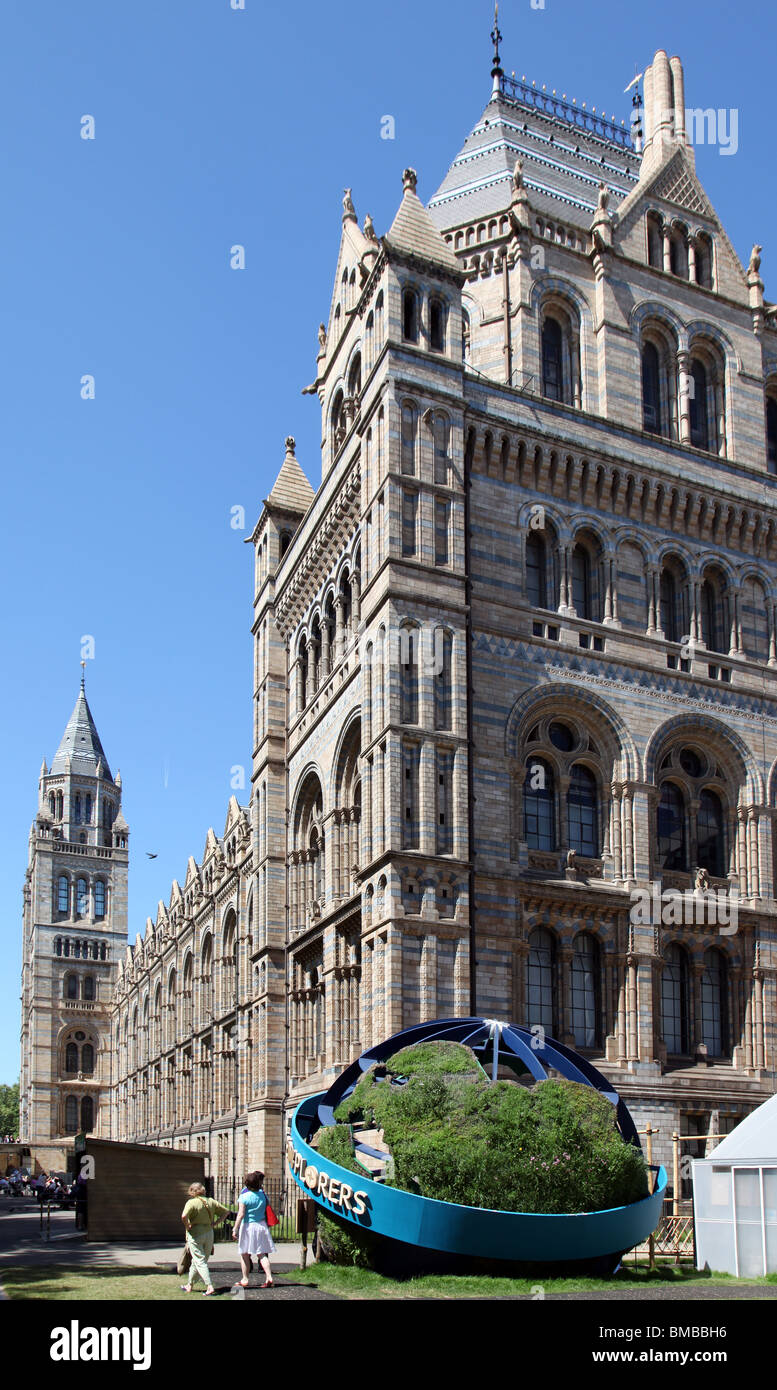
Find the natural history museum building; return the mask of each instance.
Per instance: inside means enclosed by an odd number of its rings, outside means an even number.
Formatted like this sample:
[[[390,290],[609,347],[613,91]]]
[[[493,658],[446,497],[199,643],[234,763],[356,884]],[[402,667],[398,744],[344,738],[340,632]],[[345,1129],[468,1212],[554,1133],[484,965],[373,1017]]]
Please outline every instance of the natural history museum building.
[[[757,246],[743,267],[696,176],[679,59],[659,51],[644,76],[644,97],[630,129],[503,73],[495,53],[491,97],[434,196],[424,205],[408,168],[395,221],[382,237],[346,194],[328,323],[321,326],[313,392],[322,405],[321,477],[313,489],[291,439],[255,529],[253,773],[248,806],[231,799],[221,836],[213,831],[134,943],[126,945],[127,824],[87,706],[73,712],[86,740],[42,771],[38,817],[32,831],[25,911],[24,1137],[44,1139],[90,1126],[113,1138],[209,1152],[214,1176],[233,1179],[249,1166],[280,1174],[289,1113],[301,1097],[324,1088],[362,1049],[424,1018],[476,1015],[541,1028],[591,1057],[614,1081],[638,1123],[658,1127],[657,1158],[668,1159],[672,1133],[721,1133],[775,1090],[777,929],[777,308],[765,301]]]

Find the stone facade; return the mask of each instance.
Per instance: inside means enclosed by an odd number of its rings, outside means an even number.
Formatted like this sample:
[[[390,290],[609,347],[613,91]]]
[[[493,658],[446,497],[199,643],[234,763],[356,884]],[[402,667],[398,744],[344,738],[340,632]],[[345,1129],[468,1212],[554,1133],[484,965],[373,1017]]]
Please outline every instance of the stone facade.
[[[698,181],[685,125],[681,65],[659,52],[645,77],[644,136],[503,77],[497,57],[490,102],[427,208],[409,169],[393,227],[379,240],[369,218],[360,229],[348,190],[329,318],[320,330],[315,382],[322,413],[322,479],[314,494],[296,458],[293,439],[255,529],[254,744],[250,806],[230,805],[227,824],[122,962],[114,996],[115,1137],[208,1149],[215,1174],[230,1178],[248,1163],[280,1172],[285,1122],[300,1097],[324,1087],[359,1050],[423,1018],[476,1013],[544,1028],[583,1052],[611,1076],[640,1122],[658,1127],[657,1154],[668,1159],[672,1135],[721,1131],[774,1091],[777,1011],[774,817],[777,806],[777,323],[759,275],[759,247],[743,268]]]

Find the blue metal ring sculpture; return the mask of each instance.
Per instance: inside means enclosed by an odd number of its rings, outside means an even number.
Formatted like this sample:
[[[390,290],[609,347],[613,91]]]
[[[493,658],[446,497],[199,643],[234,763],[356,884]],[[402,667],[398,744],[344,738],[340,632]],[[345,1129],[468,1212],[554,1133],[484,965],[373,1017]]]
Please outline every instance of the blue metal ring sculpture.
[[[318,1128],[335,1124],[334,1110],[352,1092],[362,1074],[404,1048],[426,1041],[453,1041],[469,1046],[494,1081],[501,1065],[543,1081],[552,1073],[595,1088],[616,1107],[616,1124],[623,1138],[639,1147],[638,1135],[626,1106],[606,1078],[577,1053],[539,1032],[483,1018],[437,1020],[407,1029],[363,1053],[325,1093],[308,1098],[298,1106],[293,1116],[288,1151],[289,1168],[303,1194],[313,1198],[322,1210],[389,1239],[430,1251],[505,1261],[533,1263],[576,1262],[621,1254],[646,1239],[658,1224],[667,1183],[665,1169],[659,1167],[653,1193],[628,1206],[587,1213],[562,1215],[496,1211],[445,1202],[393,1188],[344,1168],[319,1154],[310,1144]]]

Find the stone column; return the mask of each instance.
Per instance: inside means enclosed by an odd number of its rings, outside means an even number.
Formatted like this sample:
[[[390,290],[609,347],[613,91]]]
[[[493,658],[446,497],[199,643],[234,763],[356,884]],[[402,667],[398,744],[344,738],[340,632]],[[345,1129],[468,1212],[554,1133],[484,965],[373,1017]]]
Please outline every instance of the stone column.
[[[763,1000],[764,994],[764,976],[763,971],[757,969],[754,973],[754,1020],[755,1042],[755,1069],[763,1069],[765,1064],[765,1049]]]
[[[627,1061],[631,1063],[639,1060],[638,1055],[639,1030],[638,1021],[638,1003],[637,980],[638,965],[636,956],[630,954],[627,961],[628,978],[627,991],[627,1013],[626,1024],[627,1046]]]
[[[689,354],[685,351],[678,351],[677,359],[678,389],[680,414],[679,427],[680,443],[690,443],[690,413]]]
[[[689,237],[687,245],[688,257],[689,280],[693,283],[697,283],[696,250],[696,245],[694,237]]]
[[[335,664],[339,663],[344,654],[347,638],[345,620],[345,603],[342,595],[338,593],[335,603],[336,624],[335,645]]]
[[[671,273],[671,235],[669,223],[664,222],[661,229],[662,233],[663,251],[663,271]]]

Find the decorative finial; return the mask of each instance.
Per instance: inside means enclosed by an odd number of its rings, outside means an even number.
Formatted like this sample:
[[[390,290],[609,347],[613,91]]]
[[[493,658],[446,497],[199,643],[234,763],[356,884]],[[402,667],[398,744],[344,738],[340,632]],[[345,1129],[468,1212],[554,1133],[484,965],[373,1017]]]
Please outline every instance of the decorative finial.
[[[495,3],[494,18],[494,27],[491,33],[491,37],[494,47],[493,62],[491,71],[491,75],[494,80],[494,89],[498,90],[500,81],[504,74],[501,65],[499,49],[499,45],[503,37],[498,26],[498,2]]]
[[[373,220],[369,214],[365,215],[364,228],[364,235],[371,241],[377,241]]]
[[[82,672],[80,684],[81,691],[85,693],[85,675],[86,661],[82,659],[81,663]]]
[[[516,161],[513,174],[513,181],[514,189],[517,190],[522,189],[524,185],[523,180],[523,160],[519,157]]]
[[[599,186],[598,197],[598,209],[602,211],[606,211],[609,200],[609,191],[605,183],[601,182]]]
[[[752,248],[750,259],[748,266],[748,273],[753,273],[757,274],[760,269],[762,246],[756,243]]]
[[[286,451],[293,456],[295,454],[296,442],[294,436],[287,436],[285,441]]]
[[[327,344],[327,332],[325,324],[323,322],[319,324],[318,337],[319,347],[321,351],[325,351]]]
[[[356,214],[354,204],[351,196],[352,192],[351,187],[344,189],[343,204],[343,216],[344,220],[356,220]]]
[[[417,174],[415,170],[411,168],[406,168],[403,172],[402,178],[404,191],[409,191],[415,193],[417,182]]]

